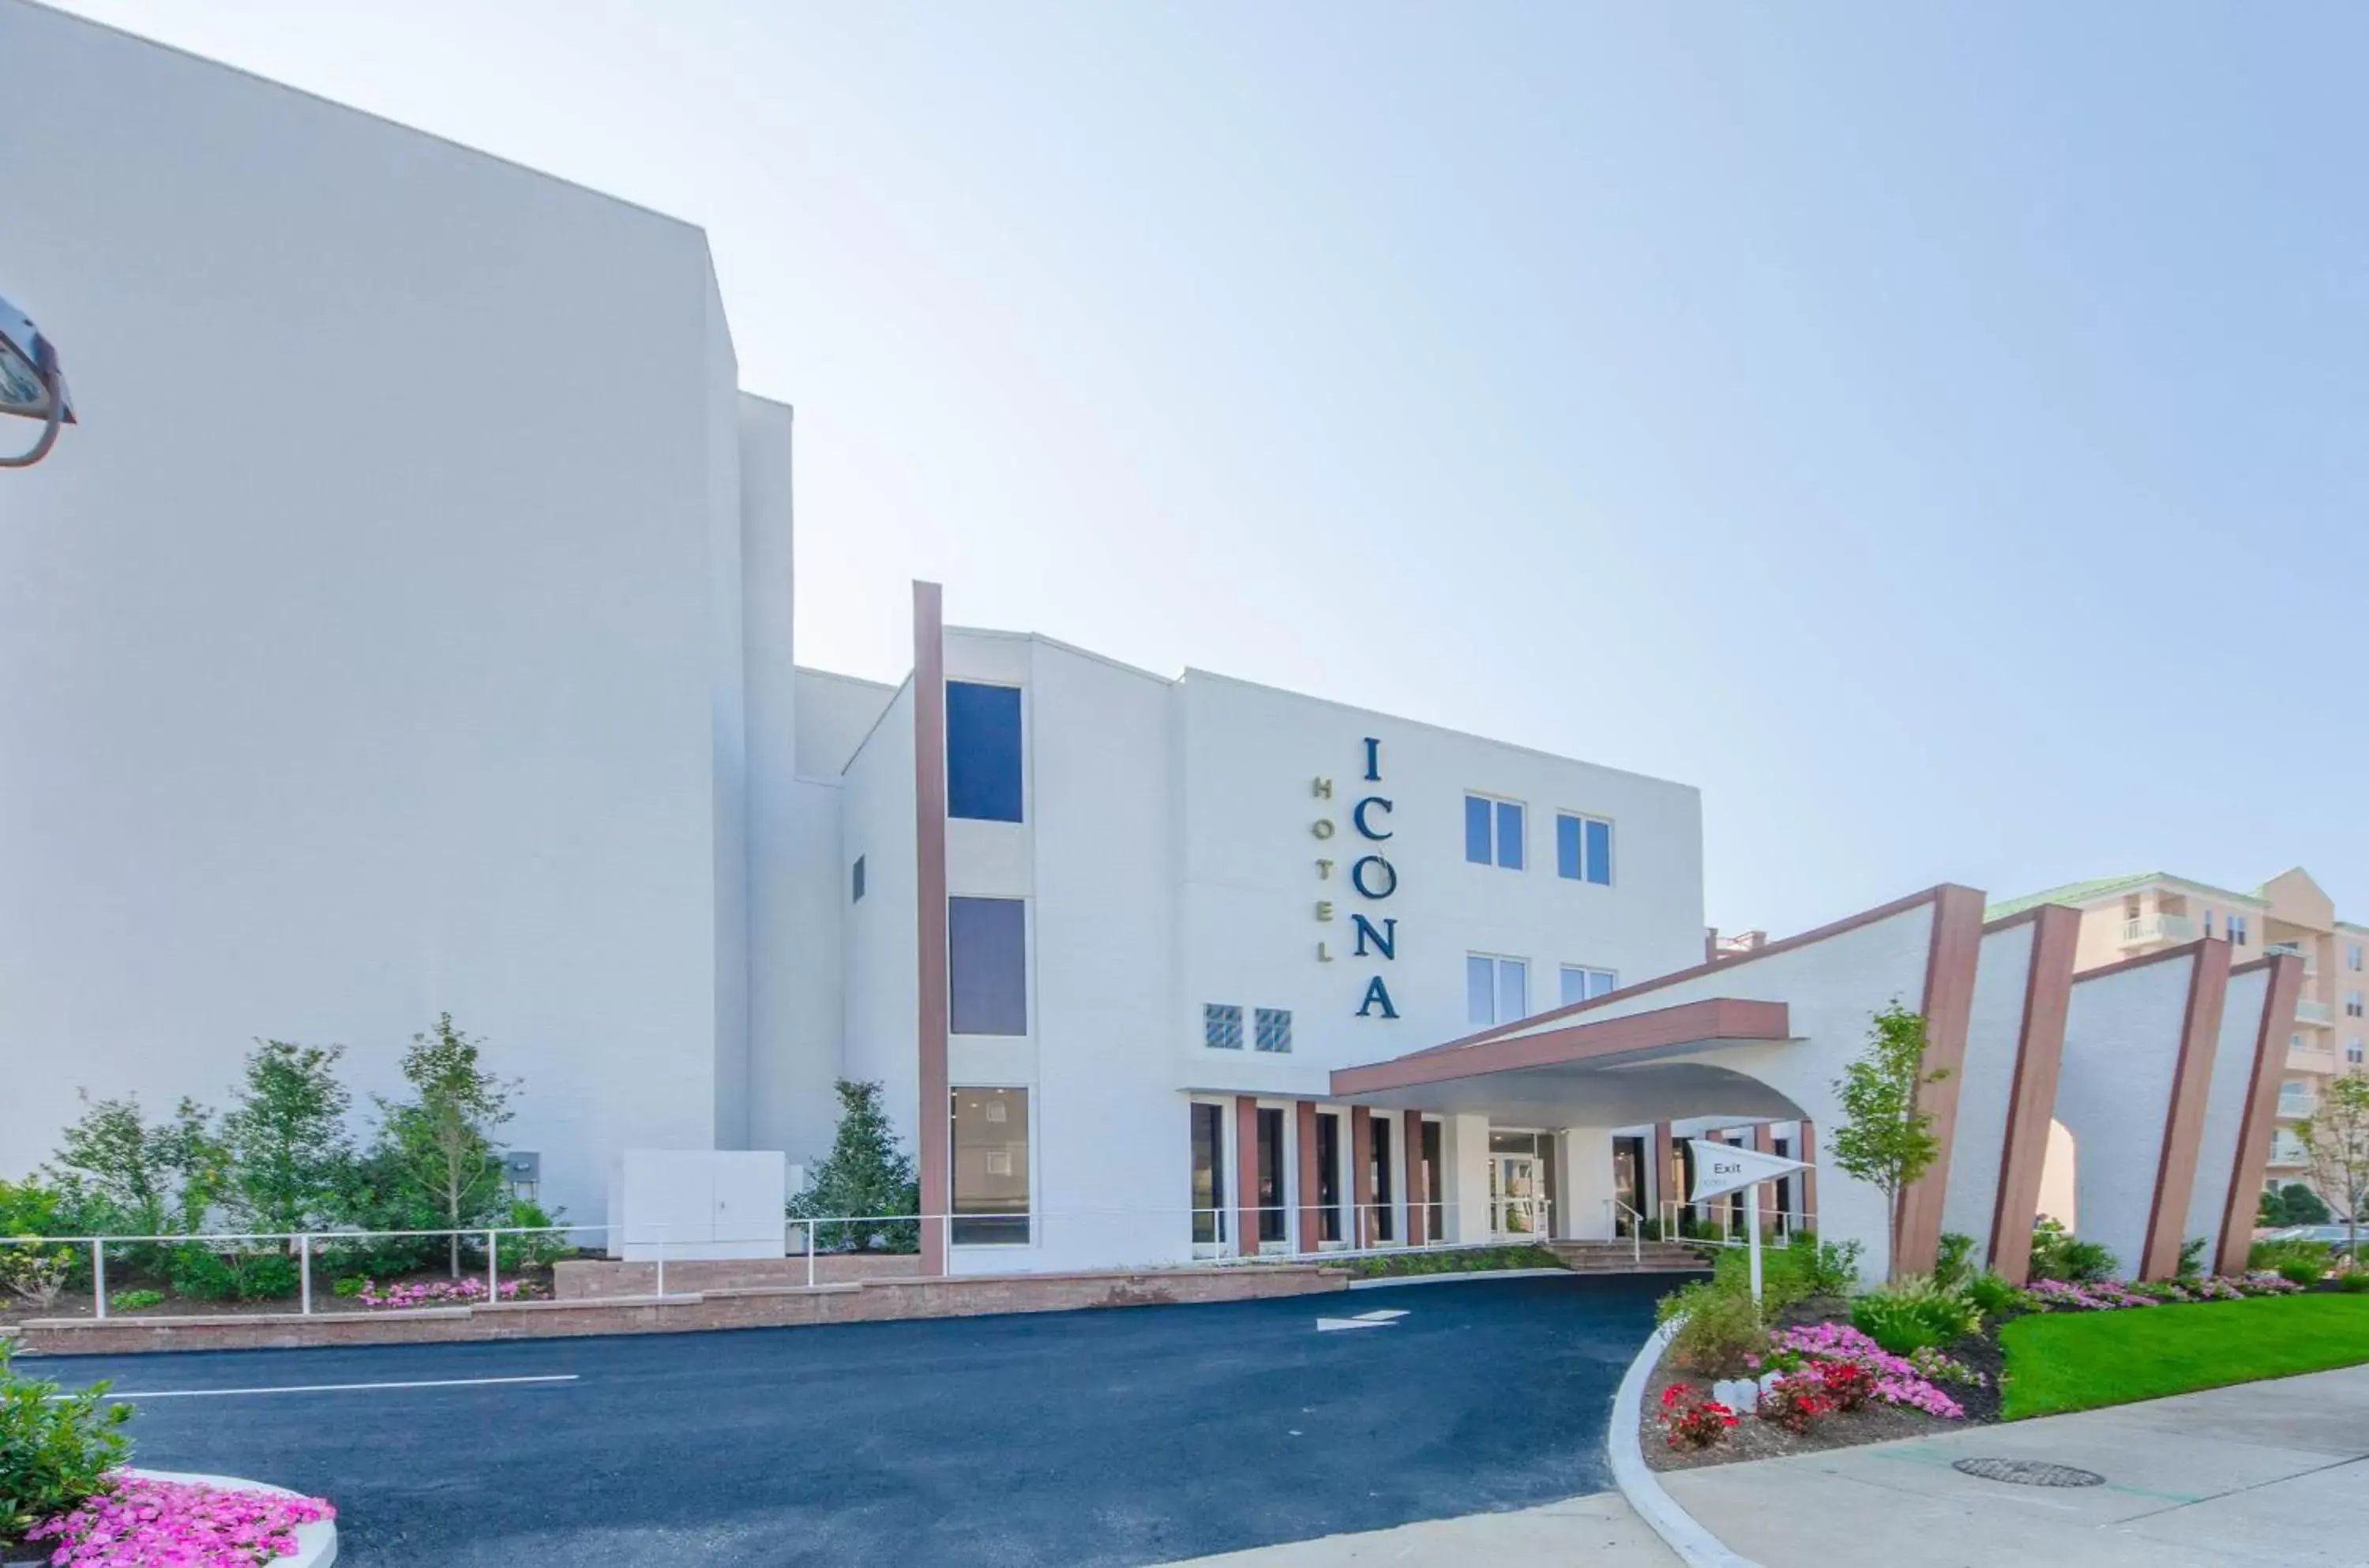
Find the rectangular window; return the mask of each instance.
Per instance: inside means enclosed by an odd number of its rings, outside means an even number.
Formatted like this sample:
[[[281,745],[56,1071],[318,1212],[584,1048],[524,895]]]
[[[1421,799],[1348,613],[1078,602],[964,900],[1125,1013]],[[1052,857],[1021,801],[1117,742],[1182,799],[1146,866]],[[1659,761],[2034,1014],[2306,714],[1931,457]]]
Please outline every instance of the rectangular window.
[[[1426,1120],[1422,1123],[1420,1157],[1423,1172],[1423,1191],[1426,1198],[1425,1236],[1434,1242],[1445,1241],[1442,1165],[1442,1122]]]
[[[1561,812],[1557,817],[1557,875],[1562,878],[1608,886],[1611,880],[1611,823],[1605,819]]]
[[[2364,962],[2364,953],[2363,944],[2348,944],[2345,950],[2347,969],[2355,972],[2363,971]]]
[[[2363,993],[2357,990],[2346,992],[2345,1012],[2348,1016],[2358,1018],[2364,1016],[2364,1001]]]
[[[1394,1121],[1389,1115],[1374,1116],[1370,1122],[1370,1139],[1372,1161],[1372,1189],[1375,1207],[1371,1210],[1370,1235],[1375,1242],[1389,1242],[1394,1239],[1393,1212],[1391,1207],[1392,1184],[1391,1131]]]
[[[852,893],[851,902],[859,902],[864,898],[866,889],[866,867],[865,857],[859,855],[853,863],[851,875]]]
[[[1278,1108],[1259,1107],[1255,1113],[1256,1137],[1255,1167],[1257,1177],[1257,1240],[1262,1243],[1286,1241],[1286,1192],[1283,1173],[1284,1112]]]
[[[2233,913],[2226,918],[2227,939],[2235,947],[2247,945],[2248,934],[2248,921],[2246,917]]]
[[[959,818],[1015,822],[1023,821],[1023,786],[1021,692],[1019,688],[949,681],[946,686],[945,715],[948,817]]]
[[[1023,899],[953,898],[948,900],[949,1029],[959,1035],[1024,1036],[1027,1031],[1025,925],[1026,908]]]
[[[953,1186],[951,1241],[956,1244],[1026,1244],[1030,1239],[1030,1196],[1028,1174],[1028,1090],[1016,1088],[957,1088],[952,1091]]]
[[[1338,1242],[1342,1238],[1340,1169],[1340,1114],[1322,1111],[1316,1114],[1316,1156],[1320,1241]]]
[[[2214,911],[2207,906],[2203,912],[2203,936],[2210,940],[2214,934]]]
[[[1476,1025],[1513,1023],[1527,1015],[1527,965],[1525,960],[1474,955],[1468,956],[1468,1021]]]
[[[2346,1047],[2346,1058],[2349,1064],[2357,1066],[2362,1065],[2369,1059],[2364,1057],[2364,1041],[2359,1037],[2352,1037],[2348,1040]]]
[[[1224,1146],[1224,1106],[1194,1102],[1190,1106],[1192,1179],[1192,1239],[1196,1244],[1221,1244],[1227,1238]]]
[[[1242,1046],[1242,1009],[1236,1004],[1204,1004],[1204,1044],[1209,1048],[1240,1050]]]
[[[1254,1011],[1254,1040],[1256,1049],[1263,1052],[1288,1053],[1291,1050],[1291,1013],[1288,1010],[1257,1007]]]
[[[1471,863],[1517,870],[1524,868],[1525,811],[1522,804],[1467,794],[1465,808],[1466,859]]]
[[[1617,988],[1617,977],[1613,971],[1565,965],[1561,970],[1561,1005],[1569,1006],[1607,994]]]

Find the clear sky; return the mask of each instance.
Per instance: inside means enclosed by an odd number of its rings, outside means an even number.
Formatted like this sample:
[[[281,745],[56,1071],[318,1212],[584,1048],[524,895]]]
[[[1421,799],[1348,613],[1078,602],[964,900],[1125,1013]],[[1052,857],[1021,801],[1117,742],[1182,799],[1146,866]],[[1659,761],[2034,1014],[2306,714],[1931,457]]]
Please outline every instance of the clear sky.
[[[2159,868],[2242,888],[2303,863],[2352,919],[2369,921],[2369,8],[2353,4],[1686,6],[1554,4],[593,4],[584,0],[81,0],[74,9],[681,216],[708,230],[747,387],[797,405],[800,654],[805,662],[895,680],[908,665],[908,578],[943,579],[955,622],[1036,630],[1166,673],[1193,664],[1700,785],[1711,920],[1786,933],[1947,878],[2008,896],[2087,876]]]

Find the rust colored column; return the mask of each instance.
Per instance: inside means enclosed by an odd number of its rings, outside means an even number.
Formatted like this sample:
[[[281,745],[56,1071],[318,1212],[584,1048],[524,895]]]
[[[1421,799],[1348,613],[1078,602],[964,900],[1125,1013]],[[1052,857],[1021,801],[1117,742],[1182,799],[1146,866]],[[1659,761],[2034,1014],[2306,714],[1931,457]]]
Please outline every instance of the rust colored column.
[[[917,853],[917,966],[919,1198],[922,1216],[945,1216],[950,1210],[951,1103],[948,1067],[949,1027],[945,838],[946,798],[944,645],[941,586],[918,580],[913,583],[915,827]],[[947,1221],[924,1218],[919,1243],[921,1273],[932,1276],[946,1273]]]
[[[1902,1193],[1893,1242],[1890,1274],[1930,1272],[1937,1255],[1954,1142],[1955,1126],[1983,926],[1984,895],[1974,889],[1946,884],[1936,890],[1921,1008],[1925,1022],[1924,1070],[1942,1075],[1917,1090],[1917,1108],[1929,1114],[1938,1150],[1929,1168]]]
[[[1258,1229],[1259,1212],[1257,1150],[1257,1104],[1253,1097],[1242,1096],[1235,1098],[1237,1158],[1237,1251],[1239,1255],[1256,1255],[1259,1251]]]
[[[1427,1234],[1427,1206],[1430,1201],[1428,1175],[1423,1162],[1423,1119],[1420,1111],[1411,1109],[1404,1112],[1402,1119],[1403,1155],[1407,1174],[1404,1182],[1408,1210],[1407,1241],[1410,1245],[1422,1245],[1431,1239]]]
[[[1990,1266],[2011,1284],[2022,1285],[2028,1276],[2031,1238],[2058,1085],[2081,915],[2066,906],[2043,906],[2032,912],[2031,949],[1990,1239]]]
[[[1305,1253],[1319,1251],[1321,1233],[1315,1102],[1303,1100],[1296,1104],[1296,1135],[1298,1145],[1299,1196],[1295,1251]]]
[[[2230,968],[2228,942],[2207,938],[2198,944],[2158,1160],[2156,1181],[2138,1277],[2146,1280],[2171,1278],[2177,1272],[2179,1253],[2183,1243]]]
[[[1795,1156],[1809,1167],[1801,1173],[1802,1193],[1800,1204],[1804,1228],[1815,1230],[1817,1224],[1817,1173],[1814,1122],[1804,1117],[1799,1124],[1799,1146]]]
[[[2272,965],[2254,1047],[2253,1070],[2245,1104],[2225,1211],[2215,1250],[2215,1271],[2227,1276],[2244,1272],[2251,1243],[2256,1204],[2266,1174],[2269,1150],[2275,1128],[2275,1103],[2283,1081],[2287,1051],[2286,1036],[2291,1029],[2303,977],[2303,958],[2283,954],[2265,961]]]
[[[1373,1233],[1370,1208],[1373,1201],[1371,1111],[1362,1105],[1351,1109],[1353,1225],[1349,1228],[1353,1245],[1361,1249],[1371,1244]]]
[[[1756,1124],[1752,1129],[1751,1148],[1757,1152],[1775,1154],[1775,1142],[1772,1125],[1765,1123]]]

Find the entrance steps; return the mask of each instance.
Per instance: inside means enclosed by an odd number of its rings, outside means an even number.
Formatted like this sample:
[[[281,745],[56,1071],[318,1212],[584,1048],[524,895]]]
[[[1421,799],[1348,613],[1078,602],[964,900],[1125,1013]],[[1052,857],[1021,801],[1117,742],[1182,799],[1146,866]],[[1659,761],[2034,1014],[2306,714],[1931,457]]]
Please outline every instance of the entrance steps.
[[[1711,1265],[1700,1249],[1680,1243],[1650,1240],[1634,1245],[1626,1240],[1613,1242],[1593,1241],[1552,1241],[1546,1245],[1573,1272],[1597,1274],[1670,1273],[1709,1274]]]

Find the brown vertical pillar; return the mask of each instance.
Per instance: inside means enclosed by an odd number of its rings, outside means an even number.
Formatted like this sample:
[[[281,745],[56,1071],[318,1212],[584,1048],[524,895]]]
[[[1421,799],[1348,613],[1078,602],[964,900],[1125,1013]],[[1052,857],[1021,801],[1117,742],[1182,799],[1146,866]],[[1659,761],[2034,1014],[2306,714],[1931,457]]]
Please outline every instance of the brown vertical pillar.
[[[946,1273],[947,1220],[950,1206],[951,1105],[947,1047],[949,1024],[945,840],[946,801],[944,635],[941,587],[933,582],[913,582],[913,701],[917,869],[917,999],[919,1103],[915,1126],[920,1165],[921,1266],[924,1276]]]
[[[1235,1099],[1237,1159],[1237,1254],[1250,1257],[1259,1253],[1259,1217],[1260,1204],[1257,1153],[1257,1105],[1254,1097],[1243,1096]]]
[[[2267,1172],[2268,1154],[2277,1121],[2275,1104],[2283,1082],[2287,1051],[2286,1036],[2291,1029],[2303,977],[2303,958],[2292,955],[2274,955],[2254,1049],[2254,1068],[2244,1108],[2226,1207],[2217,1242],[2214,1269],[2225,1276],[2243,1274],[2250,1249],[2257,1203]]]
[[[1970,888],[1947,884],[1936,891],[1922,1003],[1926,1033],[1924,1070],[1942,1076],[1920,1088],[1917,1103],[1929,1116],[1939,1151],[1929,1168],[1901,1195],[1890,1274],[1930,1272],[1937,1255],[1954,1139],[1955,1123],[1982,934],[1984,894]]]
[[[1373,1199],[1371,1112],[1365,1106],[1356,1106],[1351,1109],[1352,1179],[1353,1222],[1350,1230],[1353,1246],[1362,1248],[1371,1245],[1374,1232],[1370,1211]]]
[[[1423,1119],[1420,1111],[1409,1109],[1402,1116],[1402,1139],[1406,1173],[1405,1185],[1408,1211],[1407,1240],[1410,1245],[1421,1245],[1432,1239],[1427,1236],[1427,1206],[1430,1201],[1428,1174],[1423,1161]]]
[[[1773,1155],[1775,1151],[1775,1141],[1772,1125],[1765,1123],[1755,1125],[1752,1130],[1751,1148],[1756,1151]]]
[[[1296,1128],[1299,1194],[1295,1251],[1311,1253],[1319,1250],[1321,1236],[1315,1102],[1303,1100],[1296,1103]]]
[[[1989,1266],[2010,1283],[2021,1285],[2028,1277],[2031,1246],[2058,1083],[2081,915],[2078,910],[2064,906],[2043,906],[2034,914],[2031,960],[1991,1230]]]
[[[2179,1055],[2169,1096],[2139,1278],[2152,1280],[2174,1276],[2188,1218],[2229,972],[2229,944],[2221,938],[2200,941],[2193,965]]]

